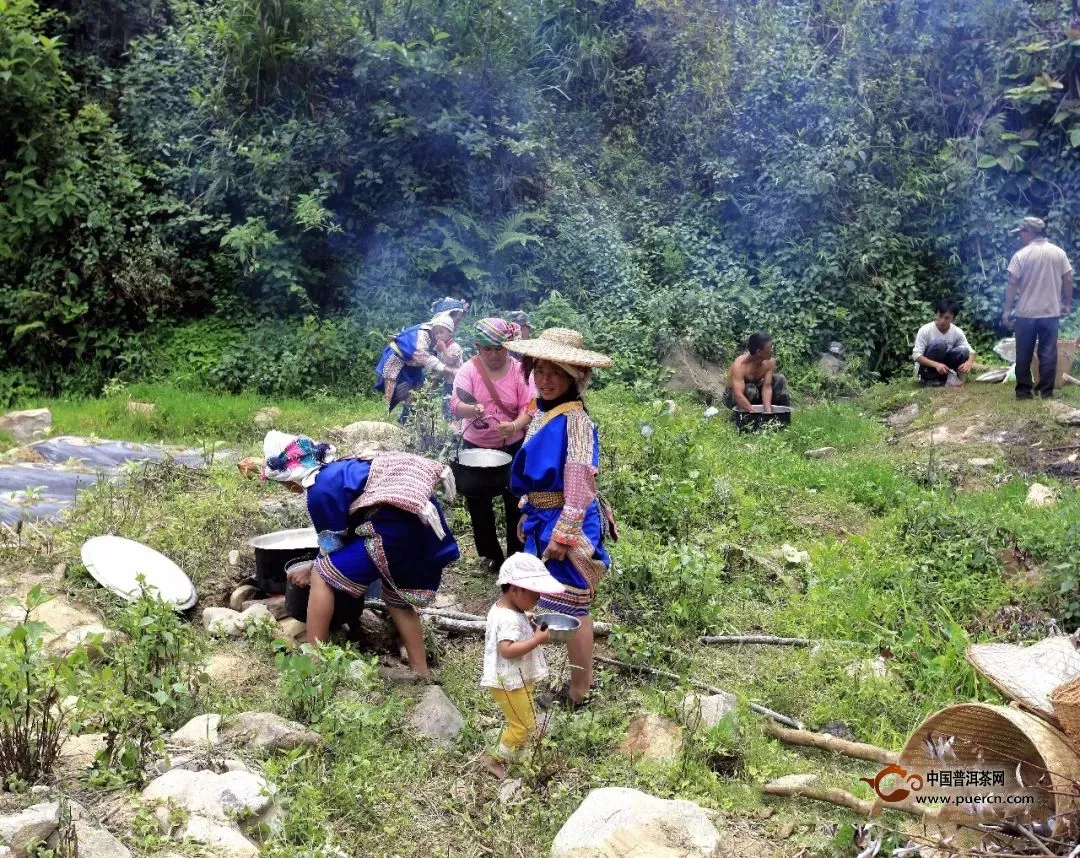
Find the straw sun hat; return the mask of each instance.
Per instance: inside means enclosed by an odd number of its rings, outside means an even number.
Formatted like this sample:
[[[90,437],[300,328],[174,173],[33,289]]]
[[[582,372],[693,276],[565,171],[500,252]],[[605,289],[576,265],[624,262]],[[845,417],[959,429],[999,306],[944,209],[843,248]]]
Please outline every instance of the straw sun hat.
[[[1031,646],[1020,646],[1008,644],[978,644],[969,646],[965,654],[969,663],[997,689],[1026,709],[1053,723],[1057,723],[1051,696],[1056,687],[1080,676],[1080,654],[1071,638],[1066,636],[1051,636]]]
[[[507,350],[536,359],[549,360],[557,363],[589,368],[602,368],[611,366],[612,362],[611,358],[598,352],[587,350],[582,347],[584,341],[581,333],[572,329],[560,328],[548,328],[541,332],[537,338],[507,342],[504,346]]]

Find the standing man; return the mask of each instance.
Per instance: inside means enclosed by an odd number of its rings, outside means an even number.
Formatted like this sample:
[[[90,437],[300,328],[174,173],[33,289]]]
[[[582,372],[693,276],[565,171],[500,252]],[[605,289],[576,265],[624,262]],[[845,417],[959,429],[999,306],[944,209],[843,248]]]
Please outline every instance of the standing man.
[[[974,353],[963,331],[953,323],[959,308],[956,302],[943,298],[935,303],[935,320],[922,326],[917,333],[912,355],[920,381],[925,385],[940,386],[945,385],[950,371],[956,372],[958,378],[971,370],[975,358]]]
[[[791,406],[785,376],[777,372],[772,338],[766,332],[759,332],[752,335],[747,342],[747,351],[734,360],[729,370],[727,388],[723,395],[723,402],[726,408],[748,412],[753,410],[751,405],[762,404],[764,413],[772,413],[773,406]]]
[[[1014,254],[1008,267],[1008,283],[1002,320],[1006,328],[1013,327],[1012,313],[1015,308],[1016,358],[1016,399],[1031,399],[1033,385],[1031,362],[1037,348],[1040,376],[1037,393],[1044,398],[1052,398],[1056,373],[1059,318],[1071,313],[1073,288],[1072,267],[1066,253],[1059,247],[1048,242],[1045,236],[1046,223],[1037,217],[1024,217],[1016,231],[1024,246]]]

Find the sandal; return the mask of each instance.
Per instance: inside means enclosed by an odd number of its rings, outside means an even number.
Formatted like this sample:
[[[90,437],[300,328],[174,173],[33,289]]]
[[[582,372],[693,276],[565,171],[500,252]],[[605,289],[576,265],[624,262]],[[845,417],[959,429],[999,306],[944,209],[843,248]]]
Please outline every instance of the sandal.
[[[587,707],[590,702],[591,694],[579,701],[575,701],[570,694],[570,686],[567,684],[555,690],[537,696],[536,701],[537,707],[543,711],[549,711],[557,707],[561,707],[574,711]]]

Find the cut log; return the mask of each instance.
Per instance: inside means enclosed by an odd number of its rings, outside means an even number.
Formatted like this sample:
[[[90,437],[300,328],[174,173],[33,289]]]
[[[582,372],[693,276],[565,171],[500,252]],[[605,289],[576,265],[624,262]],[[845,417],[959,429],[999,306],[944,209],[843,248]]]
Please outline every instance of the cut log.
[[[699,643],[709,645],[762,645],[795,646],[804,647],[811,646],[816,642],[810,639],[802,638],[779,637],[768,635],[731,635],[709,636],[699,636]]]
[[[677,682],[682,681],[682,677],[677,674],[643,665],[636,665],[597,655],[593,659],[599,663],[615,667],[633,673],[638,672],[670,679]],[[797,720],[755,703],[750,703],[749,708],[756,713],[798,730],[802,730],[806,727]],[[699,689],[704,690],[711,694],[722,694],[731,693],[691,678],[688,683]]]
[[[765,725],[765,733],[786,743],[807,747],[813,747],[834,752],[849,757],[885,764],[898,763],[899,753],[873,745],[846,740],[824,733],[790,729],[770,723]]]
[[[878,815],[881,809],[876,806],[875,801],[862,799],[844,790],[838,788],[816,787],[811,785],[787,784],[775,781],[766,784],[763,788],[763,794],[786,797],[800,797],[832,804],[849,809],[857,813],[870,817]],[[931,821],[940,814],[942,807],[928,807],[914,803],[901,805],[897,804],[888,805],[889,810],[899,811]]]

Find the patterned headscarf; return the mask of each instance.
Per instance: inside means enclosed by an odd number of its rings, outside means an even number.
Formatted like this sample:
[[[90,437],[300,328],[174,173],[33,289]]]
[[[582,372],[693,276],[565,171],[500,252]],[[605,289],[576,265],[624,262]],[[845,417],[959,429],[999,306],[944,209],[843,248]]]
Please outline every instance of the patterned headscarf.
[[[466,300],[452,298],[448,296],[435,302],[431,308],[432,315],[458,310],[464,312],[469,309],[469,304]]]
[[[475,326],[475,340],[478,346],[493,347],[500,347],[514,338],[514,326],[500,318],[488,317],[477,322]]]
[[[440,327],[445,329],[452,333],[456,331],[456,325],[451,315],[447,312],[443,312],[435,315],[428,324],[433,328]]]
[[[319,470],[322,466],[336,460],[335,449],[332,445],[318,443],[306,436],[295,436],[272,430],[267,433],[264,440],[265,464],[262,471],[262,479],[280,482],[295,482],[307,488],[313,484]]]

